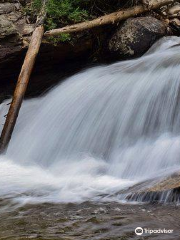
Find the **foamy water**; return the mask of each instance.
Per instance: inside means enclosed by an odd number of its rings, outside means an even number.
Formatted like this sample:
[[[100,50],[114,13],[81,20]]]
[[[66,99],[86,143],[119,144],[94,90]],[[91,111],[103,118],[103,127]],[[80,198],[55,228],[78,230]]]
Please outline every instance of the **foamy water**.
[[[106,66],[101,66],[88,69],[71,77],[42,97],[24,101],[12,139],[6,155],[0,158],[0,198],[9,197],[20,203],[33,202],[80,202],[88,200],[100,201],[105,200],[112,200],[119,201],[119,195],[111,197],[114,193],[147,179],[167,175],[180,169],[180,66],[180,38],[176,37],[162,39],[156,43],[146,55],[136,60],[121,62]],[[3,117],[7,111],[7,101],[0,106],[1,123],[4,121]]]

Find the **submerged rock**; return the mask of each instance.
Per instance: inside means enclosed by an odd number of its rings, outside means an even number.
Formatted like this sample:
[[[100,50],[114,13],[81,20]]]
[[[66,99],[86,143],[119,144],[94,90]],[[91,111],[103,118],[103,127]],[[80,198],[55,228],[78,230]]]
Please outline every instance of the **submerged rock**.
[[[129,201],[151,202],[161,202],[170,203],[174,202],[175,203],[179,203],[180,199],[180,172],[177,172],[168,177],[164,178],[165,179],[158,178],[146,181],[138,184],[126,190],[125,194],[127,194],[126,199]]]
[[[132,18],[125,21],[116,31],[110,39],[109,42],[108,47],[110,52],[113,56],[121,58],[122,57],[136,57],[140,56],[146,52],[153,44],[154,42],[165,35],[166,35],[166,24],[161,21],[153,17],[139,17],[137,18]]]

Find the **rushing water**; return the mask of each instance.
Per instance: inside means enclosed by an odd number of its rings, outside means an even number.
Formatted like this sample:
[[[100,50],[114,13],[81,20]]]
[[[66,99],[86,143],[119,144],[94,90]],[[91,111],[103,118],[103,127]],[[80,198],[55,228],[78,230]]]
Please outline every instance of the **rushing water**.
[[[35,99],[27,100],[23,104],[11,142],[5,157],[1,157],[0,166],[0,197],[9,197],[21,202],[78,202],[88,200],[113,200],[119,200],[120,196],[115,197],[114,193],[147,179],[169,174],[180,169],[180,55],[180,38],[173,37],[163,39],[154,45],[145,56],[135,60],[120,62],[110,65],[91,68],[73,76],[57,86],[45,95]],[[1,121],[7,110],[6,101],[1,107]]]

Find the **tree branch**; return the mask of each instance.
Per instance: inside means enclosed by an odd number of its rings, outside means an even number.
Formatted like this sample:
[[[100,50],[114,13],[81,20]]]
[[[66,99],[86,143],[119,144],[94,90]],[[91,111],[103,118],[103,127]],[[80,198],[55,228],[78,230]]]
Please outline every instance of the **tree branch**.
[[[160,8],[161,7],[170,3],[174,2],[176,0],[153,0],[153,1],[149,7],[148,7],[145,5],[141,5],[135,6],[131,8],[112,13],[98,18],[91,21],[88,21],[72,25],[57,29],[55,29],[45,32],[45,36],[55,36],[64,33],[71,33],[78,32],[95,28],[96,27],[102,26],[110,24],[114,24],[118,22],[137,15],[147,12],[151,10]]]

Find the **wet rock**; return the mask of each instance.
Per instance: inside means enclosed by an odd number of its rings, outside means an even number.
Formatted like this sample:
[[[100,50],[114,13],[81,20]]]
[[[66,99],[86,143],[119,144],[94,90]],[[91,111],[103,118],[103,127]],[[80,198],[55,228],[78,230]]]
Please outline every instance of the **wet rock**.
[[[161,21],[153,17],[140,17],[136,18],[132,18],[125,21],[116,31],[110,39],[108,45],[109,50],[112,55],[113,56],[117,58],[123,58],[121,57],[129,58],[141,56],[143,54],[152,46],[155,41],[162,37],[166,34],[166,24]]]
[[[160,178],[149,180],[145,182],[140,183],[127,190],[126,190],[127,195],[126,199],[130,201],[151,202],[155,202],[178,203],[180,200],[180,172],[176,172],[178,173],[175,173],[170,176],[163,179]]]
[[[14,25],[11,21],[9,21],[5,15],[0,15],[0,39],[6,38],[10,36],[18,34],[17,31],[16,27]]]
[[[176,24],[175,25],[180,27],[180,19],[176,18],[174,18],[170,20],[170,23]]]
[[[180,34],[180,19],[178,18],[172,18],[169,22],[170,27],[171,25],[171,30],[173,31],[175,35],[179,36]]]

